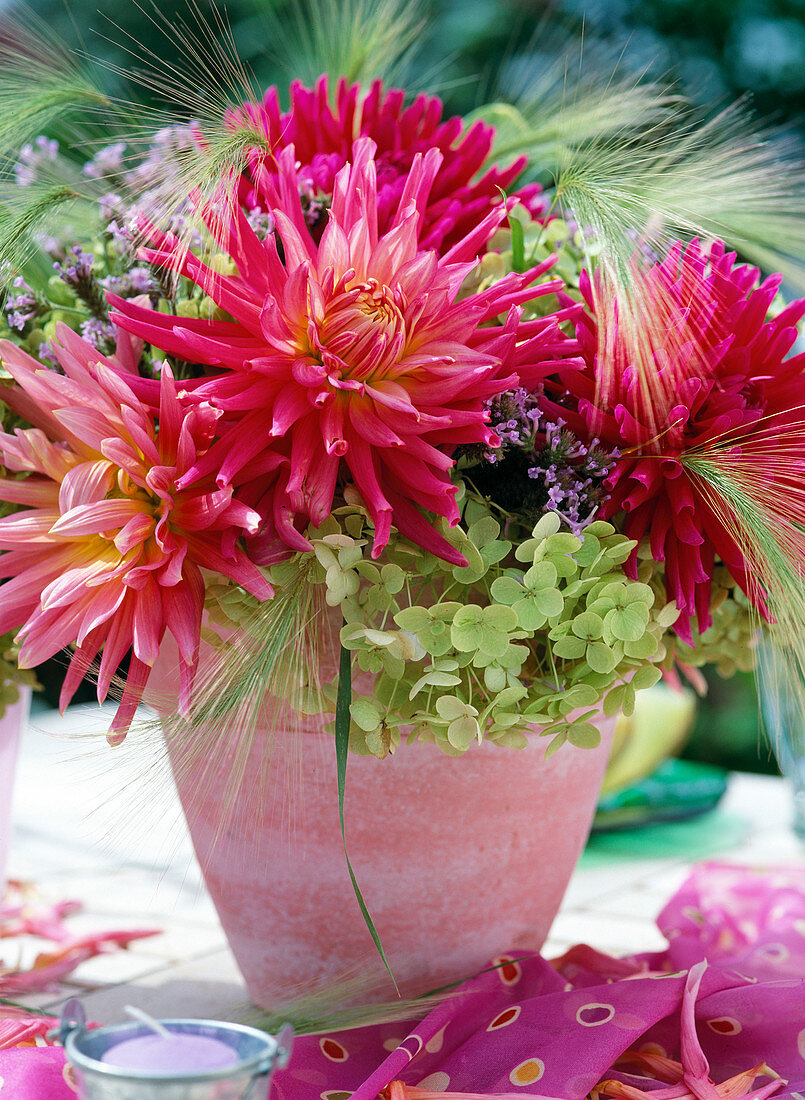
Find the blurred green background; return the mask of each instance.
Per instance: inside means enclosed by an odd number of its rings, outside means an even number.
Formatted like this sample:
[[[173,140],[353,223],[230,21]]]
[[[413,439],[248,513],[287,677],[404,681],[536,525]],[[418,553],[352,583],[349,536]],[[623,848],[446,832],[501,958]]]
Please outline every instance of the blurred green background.
[[[412,64],[410,83],[439,92],[451,112],[465,113],[494,95],[499,87],[516,87],[527,79],[533,61],[554,56],[584,36],[586,53],[595,55],[597,64],[631,74],[667,78],[703,106],[714,111],[740,97],[750,97],[757,112],[776,125],[802,127],[805,102],[805,0],[617,0],[432,0],[424,5],[426,19]],[[170,63],[170,30],[188,11],[187,0],[160,0],[158,7],[116,0],[34,0],[28,6],[65,40],[126,70],[133,63],[126,44]],[[776,765],[760,731],[758,707],[752,676],[740,675],[727,682],[711,676],[709,696],[700,704],[699,718],[686,754],[691,758],[745,770],[776,772]],[[282,49],[266,13],[285,21],[291,17],[298,0],[227,0],[226,5],[194,0],[197,9],[223,39],[228,24],[240,58],[249,65],[260,85],[288,83],[278,55]],[[156,28],[154,11],[169,33]],[[577,46],[568,53],[578,58]]]

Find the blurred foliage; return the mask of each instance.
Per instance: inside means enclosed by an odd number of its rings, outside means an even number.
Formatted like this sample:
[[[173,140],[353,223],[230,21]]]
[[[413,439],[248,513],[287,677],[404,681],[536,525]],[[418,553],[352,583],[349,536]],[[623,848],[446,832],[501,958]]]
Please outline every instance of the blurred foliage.
[[[430,89],[437,85],[451,108],[464,113],[488,97],[497,85],[519,80],[525,55],[556,52],[567,39],[578,36],[583,26],[586,38],[607,47],[625,70],[667,76],[705,104],[724,103],[750,92],[759,113],[776,120],[801,122],[805,103],[805,0],[642,0],[430,0],[424,5],[428,16],[417,53],[415,72]],[[133,63],[128,49],[145,48],[168,61],[169,35],[157,28],[174,26],[187,17],[191,3],[224,40],[227,20],[240,57],[253,70],[259,84],[284,81],[281,41],[267,16],[275,16],[285,26],[298,0],[230,0],[225,4],[201,0],[160,0],[158,7],[147,0],[122,4],[117,0],[31,0],[30,6],[60,37],[125,69]]]
[[[723,679],[707,668],[708,694],[699,700],[696,720],[685,750],[681,755],[687,759],[716,764],[730,769],[778,775],[779,769],[766,737],[761,731],[760,715],[754,676],[748,673],[738,673],[728,680]]]

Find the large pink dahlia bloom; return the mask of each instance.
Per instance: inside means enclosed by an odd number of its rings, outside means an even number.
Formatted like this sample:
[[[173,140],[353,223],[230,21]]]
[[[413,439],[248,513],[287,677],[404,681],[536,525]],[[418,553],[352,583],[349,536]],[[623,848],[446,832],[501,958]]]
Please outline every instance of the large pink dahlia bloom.
[[[197,383],[192,393],[221,411],[220,440],[188,470],[185,479],[214,472],[220,486],[255,479],[264,471],[269,489],[257,505],[268,518],[263,543],[309,550],[301,531],[329,516],[337,488],[346,480],[355,484],[376,526],[374,554],[386,544],[392,522],[420,545],[457,562],[461,558],[424,518],[415,505],[455,523],[458,519],[451,453],[458,444],[498,445],[499,439],[487,424],[484,400],[518,383],[532,388],[571,345],[557,324],[573,310],[523,322],[519,303],[560,289],[560,280],[532,286],[551,261],[522,274],[510,274],[485,291],[461,298],[459,291],[480,250],[507,214],[500,204],[443,257],[419,247],[419,229],[442,157],[436,149],[414,159],[398,206],[384,234],[377,222],[377,169],[374,143],[363,138],[355,144],[353,159],[337,175],[328,225],[318,245],[308,230],[296,188],[294,148],[280,153],[278,185],[268,191],[277,234],[259,241],[240,208],[205,209],[208,227],[236,263],[238,276],[220,276],[169,236],[147,228],[155,247],[142,252],[149,261],[183,272],[233,317],[232,321],[192,320],[160,313],[111,296],[115,322],[172,355],[223,370]]]
[[[337,174],[350,159],[355,138],[368,137],[376,144],[378,230],[385,232],[395,214],[415,156],[437,148],[443,156],[423,210],[419,230],[422,246],[444,252],[467,235],[492,207],[501,203],[503,191],[508,190],[526,166],[527,158],[522,156],[506,167],[484,167],[493,147],[494,128],[479,120],[466,129],[461,117],[442,119],[443,106],[439,98],[420,95],[406,108],[404,90],[386,89],[378,79],[365,93],[359,84],[338,81],[333,104],[326,74],[311,89],[296,81],[291,86],[290,111],[282,112],[276,87],[269,88],[261,104],[247,103],[229,116],[229,124],[235,128],[242,125],[268,138],[274,157],[255,153],[240,196],[248,207],[265,207],[270,200],[271,183],[276,181],[276,159],[287,146],[295,147],[300,190],[332,196]],[[540,186],[531,184],[517,192],[534,216],[545,209]]]
[[[653,350],[651,364],[635,362],[640,337],[624,335],[627,326],[618,317],[618,305],[584,279],[582,288],[589,309],[576,324],[585,370],[560,375],[566,389],[553,387],[557,403],[550,406],[585,438],[596,437],[622,452],[607,482],[611,495],[599,511],[603,519],[624,511],[623,531],[631,538],[648,540],[654,560],[664,562],[667,594],[682,611],[675,630],[689,641],[694,618],[700,632],[710,624],[711,579],[716,558],[724,562],[739,585],[762,610],[765,595],[756,582],[757,564],[748,562],[740,521],[729,500],[697,473],[696,460],[704,458],[730,478],[782,532],[783,541],[798,541],[793,524],[805,524],[802,472],[805,468],[805,354],[786,358],[798,336],[797,323],[805,314],[805,301],[794,302],[770,320],[767,315],[783,276],[773,275],[760,283],[757,268],[737,265],[720,241],[705,250],[695,241],[685,247],[678,245],[645,275],[639,292],[645,315],[640,330]]]
[[[97,694],[103,699],[121,659],[132,649],[126,688],[109,736],[127,729],[166,629],[173,634],[179,649],[183,696],[186,701],[198,648],[205,587],[202,568],[227,575],[262,600],[273,594],[259,571],[236,544],[238,536],[255,532],[260,517],[212,479],[195,480],[178,490],[176,481],[207,451],[218,413],[205,404],[182,405],[169,370],[163,370],[159,395],[159,424],[130,388],[126,372],[62,324],[52,346],[65,374],[45,368],[12,343],[0,340],[0,359],[18,386],[2,386],[2,399],[35,426],[12,434],[0,433],[0,447],[7,470],[27,476],[0,478],[0,498],[24,507],[0,521],[0,576],[7,578],[0,591],[0,632],[19,628],[21,666],[32,667],[74,642],[76,649],[63,684],[61,702],[66,705],[94,658],[102,650]]]

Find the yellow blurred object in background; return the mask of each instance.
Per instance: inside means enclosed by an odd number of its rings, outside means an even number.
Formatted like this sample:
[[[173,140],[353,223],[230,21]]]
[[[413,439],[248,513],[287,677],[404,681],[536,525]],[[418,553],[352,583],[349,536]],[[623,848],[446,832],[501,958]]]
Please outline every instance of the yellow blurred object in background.
[[[636,782],[651,774],[663,760],[678,754],[685,743],[693,725],[696,711],[696,695],[691,691],[673,689],[661,683],[637,693],[634,712],[630,718],[622,714],[618,716],[610,758],[601,793],[608,793]]]

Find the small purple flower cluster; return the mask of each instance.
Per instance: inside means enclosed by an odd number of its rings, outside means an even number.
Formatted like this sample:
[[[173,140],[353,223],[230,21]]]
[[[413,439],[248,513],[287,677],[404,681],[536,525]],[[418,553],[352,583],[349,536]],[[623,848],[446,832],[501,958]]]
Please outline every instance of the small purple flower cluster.
[[[103,354],[109,354],[115,349],[115,329],[108,320],[103,320],[97,317],[91,317],[81,323],[80,329],[81,335],[85,340]]]
[[[14,174],[17,185],[21,187],[27,187],[32,185],[39,179],[41,171],[49,165],[54,165],[57,160],[59,152],[59,145],[57,141],[43,136],[38,136],[33,143],[26,144],[20,149],[17,162],[14,166]]]
[[[542,389],[532,392],[519,388],[491,399],[487,404],[491,426],[501,439],[501,447],[483,451],[481,469],[475,467],[469,476],[481,490],[506,509],[520,514],[529,522],[545,511],[555,511],[575,534],[592,521],[599,506],[608,494],[604,483],[619,453],[604,450],[597,438],[588,444],[578,439],[561,420],[551,420],[541,410]],[[484,465],[494,467],[496,472],[481,473]]]
[[[535,443],[537,429],[535,425],[539,423],[542,415],[539,405],[539,399],[542,395],[541,389],[531,394],[521,387],[493,398],[487,403],[490,425],[502,441],[502,446],[495,449],[489,449],[484,452],[484,459],[491,464],[497,464],[503,459],[509,446],[525,450],[532,449]]]
[[[66,284],[75,288],[83,281],[92,277],[92,267],[94,263],[94,256],[83,251],[80,245],[74,245],[69,250],[69,256],[72,260],[65,260],[64,264],[56,261],[53,266],[56,272]]]
[[[124,155],[126,148],[126,142],[120,141],[104,147],[97,152],[94,157],[83,166],[83,174],[89,178],[100,180],[107,180],[113,177],[122,175],[124,171]]]
[[[18,331],[22,332],[27,324],[35,320],[39,310],[40,304],[35,293],[28,285],[22,276],[16,276],[13,281],[13,286],[19,293],[7,295],[3,307],[9,327]]]
[[[92,316],[84,324],[89,326],[87,337],[99,350],[105,350],[108,345],[108,340],[102,345],[96,342],[101,338],[101,331],[108,327],[110,336],[112,331],[109,325],[108,310],[104,292],[93,270],[94,256],[83,251],[80,245],[75,245],[70,248],[64,263],[54,262],[54,269],[64,283],[68,285],[85,304]],[[99,324],[92,325],[90,321],[95,321]]]
[[[138,295],[151,293],[154,286],[153,274],[149,266],[139,265],[129,269],[120,275],[109,275],[99,280],[100,285],[105,289],[123,298],[130,298]]]

